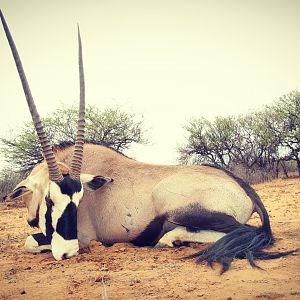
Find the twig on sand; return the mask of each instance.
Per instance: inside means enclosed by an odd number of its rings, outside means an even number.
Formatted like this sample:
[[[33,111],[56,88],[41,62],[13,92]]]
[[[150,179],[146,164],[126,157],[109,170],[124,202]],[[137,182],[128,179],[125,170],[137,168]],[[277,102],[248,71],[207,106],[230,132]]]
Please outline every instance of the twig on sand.
[[[102,300],[108,300],[107,290],[106,287],[104,280],[104,276],[103,275],[101,280],[102,284]]]

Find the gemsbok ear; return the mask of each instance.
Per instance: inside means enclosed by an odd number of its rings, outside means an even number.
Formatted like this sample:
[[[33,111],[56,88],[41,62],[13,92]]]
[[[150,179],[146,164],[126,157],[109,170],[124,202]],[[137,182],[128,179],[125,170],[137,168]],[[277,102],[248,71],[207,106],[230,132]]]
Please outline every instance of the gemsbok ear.
[[[28,188],[24,186],[20,186],[13,190],[14,191],[7,195],[6,194],[6,198],[8,198],[12,200],[13,199],[17,199],[29,193],[33,193],[31,192],[33,191]]]
[[[80,177],[81,182],[84,188],[90,191],[94,191],[100,188],[108,183],[113,182],[113,179],[109,177],[100,176],[96,176],[88,174],[81,174]]]

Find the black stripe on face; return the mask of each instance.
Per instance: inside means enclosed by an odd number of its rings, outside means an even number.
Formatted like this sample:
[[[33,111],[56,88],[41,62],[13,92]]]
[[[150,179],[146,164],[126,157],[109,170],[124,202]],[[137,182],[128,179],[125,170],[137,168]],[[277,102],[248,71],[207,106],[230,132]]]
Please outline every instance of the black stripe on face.
[[[72,200],[73,195],[76,193],[80,192],[82,188],[82,185],[80,181],[78,180],[73,179],[68,175],[66,175],[62,181],[57,183],[60,188],[62,194],[68,195]]]
[[[52,225],[52,208],[54,204],[53,203],[50,198],[46,197],[46,201],[47,209],[45,216],[46,224],[46,236],[51,238],[52,240],[52,235],[54,231],[54,229]]]
[[[77,239],[77,209],[76,205],[72,202],[70,202],[66,207],[62,215],[58,220],[56,228],[56,232],[62,236],[65,240],[68,240]]]
[[[36,228],[34,227],[38,228],[39,226],[39,220],[38,215],[36,218],[30,221],[28,221],[28,223],[31,227]]]

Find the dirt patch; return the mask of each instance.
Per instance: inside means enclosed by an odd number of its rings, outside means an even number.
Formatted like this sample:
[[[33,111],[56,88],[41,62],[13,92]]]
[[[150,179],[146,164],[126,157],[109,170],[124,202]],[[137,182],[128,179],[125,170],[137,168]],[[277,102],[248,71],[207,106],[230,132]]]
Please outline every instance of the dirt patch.
[[[235,261],[232,265],[231,270],[220,277],[218,265],[214,270],[205,265],[198,265],[192,260],[183,260],[177,259],[183,256],[194,252],[204,246],[186,247],[171,249],[138,248],[128,244],[117,244],[108,248],[96,242],[91,243],[90,253],[84,253],[70,259],[58,262],[53,259],[50,253],[39,254],[35,255],[24,251],[23,246],[26,237],[36,231],[28,227],[26,223],[26,208],[2,203],[0,209],[0,299],[102,299],[106,294],[108,299],[287,299],[300,299],[300,255],[292,256],[271,261],[262,261],[257,264],[265,270],[254,269],[245,261]],[[288,179],[254,186],[264,202],[270,215],[272,228],[277,241],[273,249],[282,251],[300,248],[300,179]],[[251,224],[259,224],[259,219],[256,214],[251,220]]]

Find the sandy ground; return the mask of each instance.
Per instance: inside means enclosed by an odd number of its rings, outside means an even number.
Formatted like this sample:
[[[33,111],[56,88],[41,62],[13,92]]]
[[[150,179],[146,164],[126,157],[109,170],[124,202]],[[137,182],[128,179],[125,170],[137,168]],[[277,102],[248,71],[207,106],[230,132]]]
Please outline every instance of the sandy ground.
[[[214,270],[205,265],[198,265],[192,260],[178,260],[181,256],[192,253],[204,246],[185,247],[169,249],[138,248],[128,244],[117,244],[111,247],[107,248],[96,242],[91,243],[91,253],[85,253],[73,258],[59,262],[55,261],[49,253],[35,255],[24,251],[23,244],[27,236],[35,231],[26,224],[26,210],[21,203],[0,203],[0,299],[106,299],[173,299],[300,299],[300,254],[271,261],[262,261],[258,263],[264,270],[254,269],[245,261],[235,261],[229,272],[219,276],[220,267],[216,266]],[[272,249],[284,251],[300,247],[300,179],[289,179],[253,186],[262,198],[269,212],[273,230],[278,242]],[[256,214],[251,221],[252,225],[258,223],[258,218]]]

